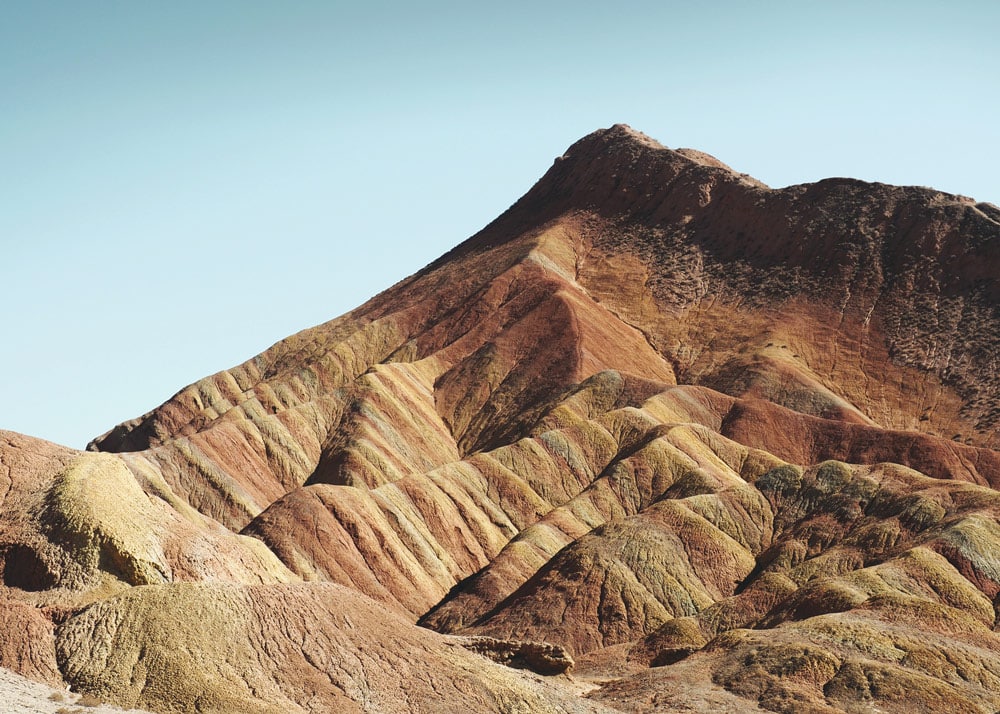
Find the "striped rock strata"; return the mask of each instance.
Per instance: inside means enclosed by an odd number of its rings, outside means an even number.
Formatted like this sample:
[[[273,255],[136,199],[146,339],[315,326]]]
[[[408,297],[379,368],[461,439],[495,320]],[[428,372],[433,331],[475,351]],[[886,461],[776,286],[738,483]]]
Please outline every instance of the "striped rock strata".
[[[112,704],[161,711],[648,711],[694,707],[716,711],[996,711],[1000,706],[1000,641],[995,634],[1000,577],[1000,259],[1000,208],[959,196],[841,179],[773,190],[697,151],[669,149],[622,125],[579,140],[508,212],[445,256],[346,315],[283,340],[255,358],[186,387],[161,407],[110,430],[81,453],[5,431],[0,438],[1,665],[42,682],[90,693]]]

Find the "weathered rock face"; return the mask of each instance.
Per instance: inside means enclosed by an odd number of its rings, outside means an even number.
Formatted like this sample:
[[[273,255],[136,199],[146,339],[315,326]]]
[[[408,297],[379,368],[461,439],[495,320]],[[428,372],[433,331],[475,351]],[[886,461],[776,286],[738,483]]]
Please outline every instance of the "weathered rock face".
[[[583,138],[508,212],[441,259],[345,316],[290,337],[249,361],[185,388],[164,405],[97,438],[85,454],[7,432],[0,433],[0,665],[52,685],[67,683],[111,703],[160,711],[654,711],[672,707],[727,711],[994,711],[1000,708],[1000,644],[995,633],[1000,581],[1000,285],[1000,208],[937,192],[836,179],[775,191],[695,150],[672,150],[618,125]]]
[[[332,584],[317,583],[274,586],[181,584],[140,587],[95,605],[60,626],[55,648],[69,683],[126,704],[179,711],[301,712],[318,710],[342,712],[400,711],[486,712],[525,711],[607,712],[597,703],[574,700],[554,685],[491,662],[465,648],[389,614],[358,593]]]

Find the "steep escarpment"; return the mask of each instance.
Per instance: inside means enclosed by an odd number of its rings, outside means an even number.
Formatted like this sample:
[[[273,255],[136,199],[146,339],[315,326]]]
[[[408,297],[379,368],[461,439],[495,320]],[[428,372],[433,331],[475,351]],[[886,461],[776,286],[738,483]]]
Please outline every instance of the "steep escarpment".
[[[482,231],[419,272],[343,316],[290,337],[242,364],[198,381],[146,415],[112,428],[82,453],[5,431],[0,436],[0,628],[0,665],[53,686],[68,685],[113,703],[159,711],[654,711],[667,707],[741,711],[994,711],[1000,707],[1000,653],[995,633],[1000,585],[1000,454],[1000,208],[927,189],[837,179],[774,190],[696,150],[672,150],[622,125],[593,133],[570,147],[528,193]]]

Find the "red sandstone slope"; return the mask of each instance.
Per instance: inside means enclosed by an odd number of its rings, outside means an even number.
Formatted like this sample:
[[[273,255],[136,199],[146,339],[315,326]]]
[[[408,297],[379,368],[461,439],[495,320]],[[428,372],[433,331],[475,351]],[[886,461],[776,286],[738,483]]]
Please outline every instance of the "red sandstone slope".
[[[1000,578],[999,484],[1000,208],[939,192],[837,179],[774,190],[695,150],[673,151],[622,125],[580,139],[508,212],[439,260],[345,316],[290,337],[247,362],[185,388],[163,406],[94,440],[86,454],[8,434],[0,444],[2,604],[5,631],[29,633],[0,648],[0,664],[54,684],[63,680],[122,704],[153,709],[422,711],[432,706],[481,710],[642,711],[672,706],[741,711],[941,710],[994,711],[1000,704],[1000,658],[994,633]],[[549,679],[475,662],[483,655],[550,675],[577,659],[576,675]]]

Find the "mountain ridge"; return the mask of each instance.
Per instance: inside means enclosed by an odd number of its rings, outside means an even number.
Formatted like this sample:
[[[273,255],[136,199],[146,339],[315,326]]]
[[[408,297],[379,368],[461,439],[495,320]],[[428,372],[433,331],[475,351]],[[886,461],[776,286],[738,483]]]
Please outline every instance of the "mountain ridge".
[[[614,206],[620,212],[613,192],[629,193],[629,186],[612,188],[607,196],[607,181],[595,180],[590,171],[606,177],[626,168],[625,159],[634,170],[636,162],[656,164],[655,170],[677,171],[672,180],[681,175],[678,165],[690,167],[691,160],[624,125],[616,125],[610,129],[597,131],[573,144],[537,184],[507,211],[477,234],[414,275],[404,280],[386,292],[408,285],[448,261],[460,257],[465,253],[496,245],[493,235],[498,232],[511,233],[508,224],[517,223],[519,214],[529,213],[537,225],[547,223],[549,213],[559,214],[585,210],[597,204]],[[989,204],[973,204],[972,200],[922,188],[891,187],[848,179],[829,179],[813,184],[802,184],[781,189],[768,189],[757,182],[745,182],[753,188],[761,188],[769,194],[787,192],[803,193],[807,199],[822,189],[884,189],[890,194],[917,196],[928,208],[945,207],[973,210],[992,224],[1000,220],[1000,210],[993,219],[979,207]],[[702,246],[729,261],[756,260],[767,267],[774,267],[776,257],[784,263],[782,277],[789,277],[788,269],[797,270],[830,252],[828,246],[821,245],[807,249],[803,245],[790,250],[786,243],[772,241],[769,249],[755,244],[750,249],[715,240],[710,242],[702,241]],[[964,271],[951,271],[962,280],[943,287],[953,293],[965,294],[979,288],[982,301],[994,305],[1000,300],[1000,290],[997,286],[995,261],[970,260],[961,266]],[[699,196],[693,203],[685,203],[684,207],[699,206],[711,197],[711,181],[693,186],[675,186],[669,181],[654,184],[667,194],[696,191]],[[856,311],[873,309],[878,300],[874,295],[862,307],[856,294],[866,292],[862,289],[845,295],[844,305]],[[811,281],[791,273],[790,278],[814,294],[820,291],[814,282],[825,275],[813,276]],[[731,170],[710,167],[713,176],[742,177]],[[883,253],[893,253],[888,247],[873,253],[874,246],[868,246],[869,257],[881,262]],[[649,205],[644,204],[638,209],[629,209],[628,218],[633,219],[636,212],[649,217]],[[91,441],[87,448],[98,448],[109,439],[106,434]],[[582,164],[584,169],[572,168],[563,171],[560,165],[568,162]],[[672,217],[674,223],[694,220],[687,214]],[[638,174],[648,181],[650,172],[640,168],[629,173]],[[859,234],[854,240],[871,243],[870,238]],[[968,255],[970,250],[960,251],[953,249],[953,255]],[[782,235],[780,230],[766,233],[771,238]],[[937,245],[937,251],[943,254],[949,247]],[[575,190],[577,186],[587,187],[583,192]],[[856,249],[865,250],[867,246],[859,245]],[[564,190],[567,182],[572,190]],[[908,323],[898,327],[901,332]],[[876,273],[882,269],[876,264]],[[107,448],[117,448],[108,443]]]

